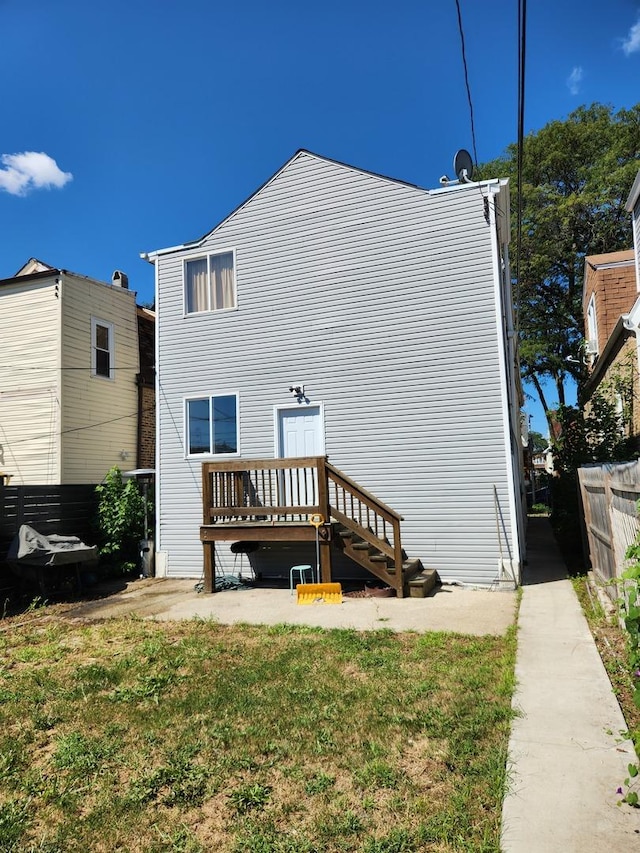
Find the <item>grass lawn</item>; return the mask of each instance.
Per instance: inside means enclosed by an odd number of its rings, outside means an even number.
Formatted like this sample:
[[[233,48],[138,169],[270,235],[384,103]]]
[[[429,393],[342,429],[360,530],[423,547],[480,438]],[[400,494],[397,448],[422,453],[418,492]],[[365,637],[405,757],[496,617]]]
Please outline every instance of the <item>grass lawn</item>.
[[[515,636],[478,638],[439,633],[423,635],[279,627],[223,626],[211,622],[153,623],[133,620],[77,625],[44,610],[0,623],[0,850],[60,853],[95,851],[296,853],[442,851],[499,852],[500,816],[514,679]]]

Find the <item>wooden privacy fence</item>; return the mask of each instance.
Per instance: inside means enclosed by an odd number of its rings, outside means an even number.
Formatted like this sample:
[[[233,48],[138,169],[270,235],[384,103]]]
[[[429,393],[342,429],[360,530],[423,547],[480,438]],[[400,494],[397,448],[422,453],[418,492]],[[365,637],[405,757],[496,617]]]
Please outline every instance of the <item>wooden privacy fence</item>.
[[[621,464],[591,465],[580,468],[578,473],[591,565],[596,576],[605,583],[619,577],[626,566],[625,555],[627,547],[634,542],[639,529],[637,502],[640,498],[640,461]],[[615,586],[609,586],[608,591],[614,599],[617,595]]]
[[[76,535],[88,544],[96,544],[97,538],[96,519],[98,500],[94,485],[12,486],[0,486],[0,559],[3,559],[9,545],[21,524],[28,524],[44,535],[57,534]]]

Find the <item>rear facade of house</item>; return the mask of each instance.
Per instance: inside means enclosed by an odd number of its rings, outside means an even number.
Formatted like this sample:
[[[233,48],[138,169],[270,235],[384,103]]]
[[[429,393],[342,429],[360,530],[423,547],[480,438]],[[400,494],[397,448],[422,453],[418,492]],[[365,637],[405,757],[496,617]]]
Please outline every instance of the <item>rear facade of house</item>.
[[[157,573],[175,577],[198,577],[202,571],[202,463],[208,461],[326,455],[331,463],[402,516],[402,543],[407,552],[446,579],[487,586],[518,573],[523,556],[520,416],[508,264],[508,187],[505,181],[463,184],[430,191],[300,151],[251,197],[201,240],[143,255],[156,266],[157,352]],[[285,576],[295,562],[314,560],[307,544],[270,543],[253,555],[258,570]],[[235,559],[227,543],[216,552],[221,568],[230,571]]]

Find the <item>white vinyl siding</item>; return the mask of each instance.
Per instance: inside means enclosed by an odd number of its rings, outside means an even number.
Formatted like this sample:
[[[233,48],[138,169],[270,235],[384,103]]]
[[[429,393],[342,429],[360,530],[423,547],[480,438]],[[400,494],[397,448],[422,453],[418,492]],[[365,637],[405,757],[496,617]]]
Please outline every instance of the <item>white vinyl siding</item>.
[[[407,552],[445,577],[486,585],[496,582],[500,553],[514,553],[510,448],[505,445],[505,374],[500,343],[502,306],[496,304],[491,235],[480,189],[473,185],[433,194],[302,153],[208,236],[205,243],[157,258],[159,329],[159,471],[161,494],[160,549],[167,552],[169,575],[198,576],[202,568],[200,463],[186,457],[185,441],[174,426],[181,421],[184,396],[198,396],[205,382],[220,379],[238,390],[242,401],[241,448],[245,458],[268,458],[274,455],[273,408],[291,404],[290,385],[302,381],[311,404],[324,401],[326,453],[336,466],[405,517],[402,542]],[[240,312],[183,317],[183,262],[233,245],[242,262],[235,272]],[[506,541],[498,542],[496,514],[504,512]]]

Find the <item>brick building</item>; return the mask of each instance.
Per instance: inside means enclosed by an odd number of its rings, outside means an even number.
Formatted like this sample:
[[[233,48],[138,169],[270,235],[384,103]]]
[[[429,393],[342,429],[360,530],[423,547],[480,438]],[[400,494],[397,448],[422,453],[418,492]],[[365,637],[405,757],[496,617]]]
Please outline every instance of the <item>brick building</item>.
[[[585,332],[585,352],[590,376],[582,389],[587,406],[596,391],[600,391],[615,404],[623,419],[625,432],[628,437],[640,436],[640,389],[638,385],[638,365],[636,336],[628,321],[628,316],[638,297],[634,249],[586,257],[583,296],[583,309]]]
[[[138,425],[137,458],[136,467],[141,468],[155,468],[155,312],[137,305],[138,336],[140,357],[140,371],[137,377],[138,391]]]

